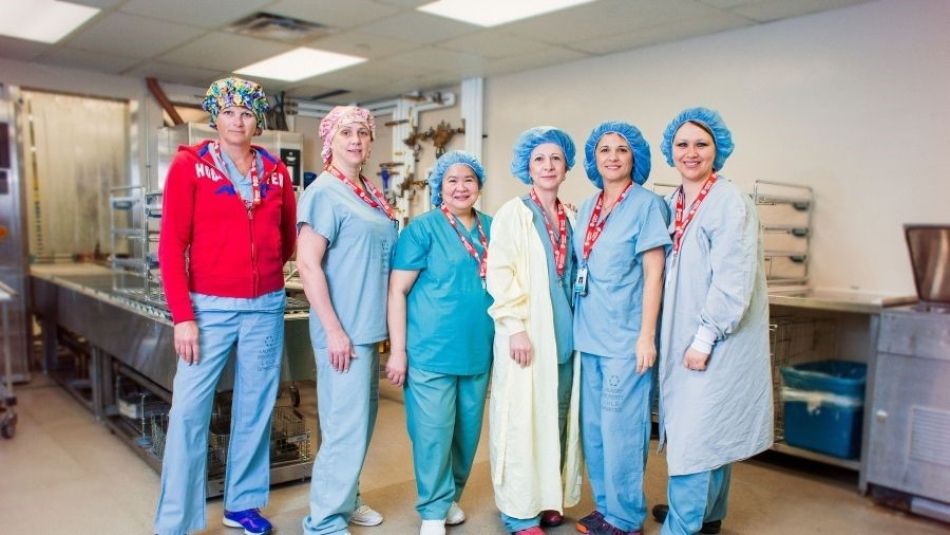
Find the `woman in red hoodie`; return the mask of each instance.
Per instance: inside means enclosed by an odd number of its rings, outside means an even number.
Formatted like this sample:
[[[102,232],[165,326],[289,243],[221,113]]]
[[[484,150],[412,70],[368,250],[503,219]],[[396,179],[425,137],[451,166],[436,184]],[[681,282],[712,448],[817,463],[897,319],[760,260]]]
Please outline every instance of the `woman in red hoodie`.
[[[164,291],[174,324],[174,343],[178,361],[164,452],[161,491],[154,527],[158,535],[186,533],[205,529],[206,474],[208,430],[216,384],[232,350],[236,345],[236,363],[224,497],[224,525],[244,528],[246,534],[269,534],[273,527],[258,511],[267,504],[269,487],[270,419],[279,384],[279,370],[283,346],[283,314],[285,298],[282,267],[294,252],[296,207],[292,185],[284,163],[250,141],[261,133],[268,104],[260,84],[232,77],[213,82],[202,107],[210,113],[210,126],[218,131],[217,139],[180,147],[170,167],[164,188],[159,258]]]

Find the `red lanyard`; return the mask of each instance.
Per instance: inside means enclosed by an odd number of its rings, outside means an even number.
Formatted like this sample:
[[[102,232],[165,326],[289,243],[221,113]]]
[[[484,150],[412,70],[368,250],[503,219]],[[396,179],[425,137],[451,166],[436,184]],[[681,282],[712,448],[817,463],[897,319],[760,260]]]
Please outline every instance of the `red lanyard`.
[[[705,183],[694,201],[693,201],[685,218],[683,216],[685,201],[685,194],[681,186],[678,190],[675,211],[675,221],[673,241],[673,253],[677,254],[681,246],[682,238],[687,227],[693,219],[700,206],[708,194],[711,188],[717,179],[716,175],[712,174]]]
[[[257,158],[255,153],[250,167],[250,171],[252,186],[252,200],[249,204],[249,208],[252,206],[258,206],[261,202],[261,192],[259,174],[257,167]],[[209,146],[213,156],[218,162],[224,162],[219,143],[215,141],[210,143]]]
[[[479,235],[479,240],[484,252],[480,254],[471,242],[462,233],[456,218],[449,210],[445,204],[439,207],[458,236],[463,246],[475,260],[478,266],[480,278],[485,279],[487,271],[487,255],[488,239],[485,233],[480,219],[476,212],[475,215],[476,224]]]
[[[557,198],[555,202],[558,221],[559,236],[560,240],[556,240],[551,223],[541,202],[533,187],[530,191],[530,196],[532,200],[538,207],[542,214],[543,218],[554,254],[557,277],[562,278],[564,273],[567,255],[567,222],[566,213],[562,204]]]
[[[598,221],[604,202],[604,192],[601,193],[593,209],[587,228],[583,249],[583,260],[586,262],[592,251],[593,246],[599,238],[602,232],[607,220],[613,209],[621,203],[633,185],[631,181],[619,196],[610,211],[604,216],[603,220]]]
[[[395,212],[385,199],[383,195],[374,184],[360,175],[360,177],[365,187],[373,196],[368,195],[365,190],[358,187],[354,182],[349,179],[338,169],[335,166],[331,165],[326,168],[332,174],[349,186],[358,197],[371,207],[381,210],[388,218],[394,221],[396,220]]]

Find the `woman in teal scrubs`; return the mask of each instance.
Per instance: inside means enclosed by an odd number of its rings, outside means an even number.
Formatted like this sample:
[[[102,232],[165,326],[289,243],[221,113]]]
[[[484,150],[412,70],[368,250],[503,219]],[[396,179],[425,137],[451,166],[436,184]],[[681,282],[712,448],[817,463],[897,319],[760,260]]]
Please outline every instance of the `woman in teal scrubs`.
[[[457,504],[470,473],[480,434],[492,353],[493,323],[487,312],[491,299],[485,288],[486,258],[491,218],[473,208],[484,183],[484,170],[475,157],[462,151],[452,151],[440,157],[429,179],[434,209],[412,220],[397,242],[389,289],[388,320],[392,350],[386,368],[388,377],[394,385],[404,385],[408,429],[411,440],[418,497],[416,508],[423,520],[419,535],[442,535],[446,526],[462,523],[466,517]]]

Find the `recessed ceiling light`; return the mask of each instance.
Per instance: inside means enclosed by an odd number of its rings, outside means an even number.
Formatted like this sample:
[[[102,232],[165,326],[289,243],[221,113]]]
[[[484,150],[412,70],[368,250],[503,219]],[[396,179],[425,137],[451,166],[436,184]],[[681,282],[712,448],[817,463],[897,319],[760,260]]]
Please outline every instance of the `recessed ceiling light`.
[[[491,27],[595,1],[596,0],[481,0],[475,5],[468,0],[439,0],[418,7],[417,10],[485,27]]]
[[[100,9],[56,0],[4,0],[2,4],[3,15],[0,19],[0,35],[52,44],[57,42],[100,12]]]
[[[360,63],[365,62],[365,58],[330,52],[305,47],[301,47],[233,71],[238,74],[270,79],[293,82],[337,70]]]

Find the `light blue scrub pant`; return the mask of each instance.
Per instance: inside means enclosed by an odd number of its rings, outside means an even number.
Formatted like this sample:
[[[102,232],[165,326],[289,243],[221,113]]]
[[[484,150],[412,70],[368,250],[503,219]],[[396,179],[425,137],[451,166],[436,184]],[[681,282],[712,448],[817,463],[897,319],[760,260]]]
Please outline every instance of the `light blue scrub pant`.
[[[668,494],[669,512],[661,531],[661,535],[691,535],[699,532],[704,522],[719,521],[723,520],[726,514],[731,475],[731,463],[714,470],[679,476],[670,476],[668,484]]]
[[[165,442],[160,496],[153,530],[160,535],[180,535],[206,528],[206,492],[209,425],[216,386],[233,346],[237,344],[235,374],[231,413],[231,426],[225,478],[224,503],[225,510],[236,511],[263,507],[267,504],[270,479],[270,444],[271,416],[278,391],[284,332],[283,310],[268,312],[199,311],[196,315],[199,331],[199,363],[192,366],[179,359],[173,385],[173,400]]]
[[[416,508],[423,520],[445,519],[452,502],[459,500],[471,470],[481,431],[489,373],[474,375],[456,375],[431,372],[409,367],[404,395],[408,431],[411,441],[418,498]]]
[[[302,522],[304,533],[311,535],[346,533],[349,519],[356,507],[359,477],[374,428],[378,409],[379,355],[376,343],[354,346],[355,357],[352,358],[348,372],[338,372],[330,366],[328,348],[314,348],[317,371],[317,404],[321,435],[321,443],[313,467],[309,501],[310,513]]]
[[[570,406],[570,398],[573,380],[573,357],[566,362],[558,365],[558,415],[562,462],[563,465],[565,451],[567,414]],[[512,533],[540,525],[541,515],[526,519],[517,518],[501,513],[501,519],[507,531]]]
[[[643,374],[636,373],[636,358],[617,358],[581,353],[581,430],[586,462],[595,505],[609,523],[624,531],[641,530],[646,514],[646,499],[643,489],[643,476],[647,459],[651,426],[651,393],[654,371],[653,367]]]

